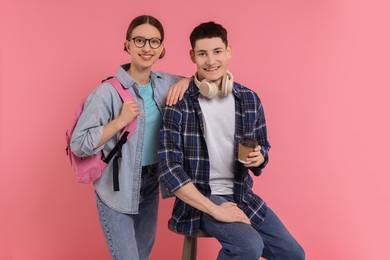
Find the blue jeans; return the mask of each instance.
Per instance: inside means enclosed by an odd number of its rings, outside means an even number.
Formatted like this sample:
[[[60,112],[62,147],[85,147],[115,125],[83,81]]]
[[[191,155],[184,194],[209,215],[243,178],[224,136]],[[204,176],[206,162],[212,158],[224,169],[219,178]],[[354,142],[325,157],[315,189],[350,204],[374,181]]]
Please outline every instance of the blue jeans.
[[[126,214],[118,212],[110,208],[96,195],[100,222],[110,254],[112,259],[123,260],[132,259],[148,260],[155,240],[157,224],[157,217],[159,198],[159,194],[158,177],[156,165],[142,167],[142,178],[139,207],[139,214]]]
[[[230,259],[257,260],[261,257],[271,260],[272,259],[300,260],[305,259],[305,255],[304,251],[272,210],[268,207],[265,219],[259,231],[255,230],[251,225],[240,223],[226,223],[218,221],[209,215],[204,214],[201,221],[201,228],[217,239],[221,243],[222,247],[218,255],[218,260]],[[224,202],[229,201],[233,201],[233,195],[223,196],[212,195],[210,198],[215,204],[219,205]]]

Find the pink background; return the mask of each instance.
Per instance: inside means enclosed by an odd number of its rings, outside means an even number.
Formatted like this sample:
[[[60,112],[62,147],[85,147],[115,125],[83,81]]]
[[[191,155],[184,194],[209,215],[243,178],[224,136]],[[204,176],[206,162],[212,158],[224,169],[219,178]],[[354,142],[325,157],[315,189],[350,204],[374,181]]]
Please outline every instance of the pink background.
[[[390,129],[389,116],[390,20],[388,14],[390,6],[386,0],[346,0],[212,1],[204,0],[192,1],[97,1],[1,0],[0,77],[1,168],[0,181],[1,216],[0,221],[0,259],[108,259],[109,255],[99,226],[92,187],[76,183],[65,155],[64,132],[81,97],[99,84],[100,80],[115,73],[118,65],[130,60],[122,50],[125,34],[129,21],[137,15],[146,13],[157,16],[165,26],[167,56],[154,68],[181,75],[191,75],[195,68],[189,58],[189,32],[200,22],[214,20],[223,24],[228,29],[233,51],[230,67],[236,80],[252,88],[260,94],[265,107],[271,146],[271,162],[261,177],[256,179],[255,189],[277,213],[306,250],[307,259],[390,259],[388,247],[389,219],[389,135]],[[167,231],[166,224],[171,211],[172,199],[161,202],[157,238],[151,259],[179,259],[182,245],[182,237]],[[211,239],[201,239],[199,243],[199,259],[214,259],[219,249],[218,243]]]

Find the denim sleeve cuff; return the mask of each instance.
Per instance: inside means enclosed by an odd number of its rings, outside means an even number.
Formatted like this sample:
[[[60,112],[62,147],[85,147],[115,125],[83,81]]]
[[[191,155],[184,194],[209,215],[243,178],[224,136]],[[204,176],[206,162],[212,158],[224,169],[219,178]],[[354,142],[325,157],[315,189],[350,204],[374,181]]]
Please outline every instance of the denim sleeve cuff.
[[[82,148],[83,153],[84,153],[87,155],[97,154],[99,152],[104,148],[104,145],[98,146],[100,147],[95,148],[98,144],[102,136],[104,126],[100,126],[89,130],[89,134],[87,136]]]

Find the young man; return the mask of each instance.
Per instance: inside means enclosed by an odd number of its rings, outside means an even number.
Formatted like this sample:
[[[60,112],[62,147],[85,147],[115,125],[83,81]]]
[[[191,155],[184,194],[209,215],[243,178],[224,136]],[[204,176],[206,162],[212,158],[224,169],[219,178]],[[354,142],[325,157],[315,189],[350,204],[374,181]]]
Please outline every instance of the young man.
[[[186,234],[195,234],[201,229],[205,230],[219,241],[223,245],[217,259],[240,259],[249,260],[263,257],[267,259],[304,259],[306,254],[275,214],[260,197],[252,192],[253,181],[248,169],[257,177],[268,162],[268,152],[270,148],[268,141],[264,113],[260,100],[255,92],[233,81],[233,77],[227,69],[227,64],[232,52],[227,39],[227,31],[220,25],[213,22],[199,24],[192,32],[190,38],[192,48],[190,55],[197,68],[196,74],[181,102],[173,107],[166,107],[163,117],[163,124],[160,133],[159,155],[161,163],[161,173],[159,177],[164,197],[174,194],[176,198],[171,221],[173,228],[178,232]],[[245,164],[238,161],[238,146],[242,137],[251,137],[256,139],[259,145],[250,153]]]

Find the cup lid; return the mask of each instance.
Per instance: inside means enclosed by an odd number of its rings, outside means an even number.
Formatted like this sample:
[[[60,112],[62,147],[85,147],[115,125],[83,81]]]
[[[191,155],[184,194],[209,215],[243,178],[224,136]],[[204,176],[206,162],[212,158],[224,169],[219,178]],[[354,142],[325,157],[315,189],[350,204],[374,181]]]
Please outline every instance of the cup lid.
[[[253,138],[247,137],[243,137],[240,142],[243,145],[249,147],[255,148],[257,145],[257,140]]]

